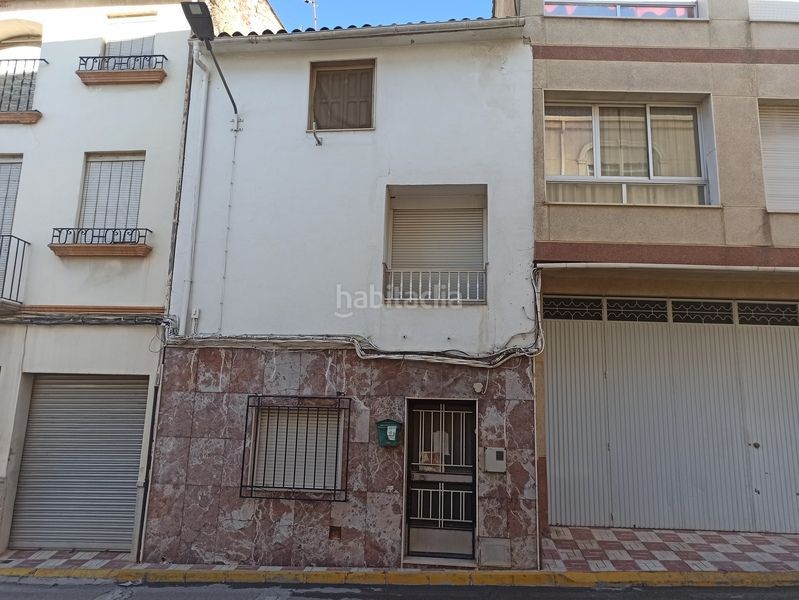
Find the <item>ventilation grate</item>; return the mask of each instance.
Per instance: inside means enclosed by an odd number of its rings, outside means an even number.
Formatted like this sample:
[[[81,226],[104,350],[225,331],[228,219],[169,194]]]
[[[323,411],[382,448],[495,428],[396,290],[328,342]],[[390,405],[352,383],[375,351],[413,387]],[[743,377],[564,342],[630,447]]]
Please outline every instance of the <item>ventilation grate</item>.
[[[630,322],[655,322],[664,323],[668,322],[668,302],[664,300],[630,299],[607,299],[607,321]]]
[[[672,305],[673,323],[680,323],[711,324],[734,324],[733,309],[733,302],[691,301],[673,301]]]
[[[592,298],[568,297],[545,297],[544,304],[543,314],[545,319],[603,321],[603,303],[602,299]]]
[[[743,325],[762,325],[799,327],[799,306],[795,304],[761,303],[745,303],[743,302],[738,304],[739,323]]]

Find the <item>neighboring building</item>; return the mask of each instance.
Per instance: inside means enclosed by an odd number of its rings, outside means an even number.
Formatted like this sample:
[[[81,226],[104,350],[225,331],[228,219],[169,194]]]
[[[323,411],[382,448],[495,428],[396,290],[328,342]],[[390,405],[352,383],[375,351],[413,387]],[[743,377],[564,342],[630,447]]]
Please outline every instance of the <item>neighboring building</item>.
[[[542,524],[781,532],[799,532],[799,439],[795,433],[799,418],[799,33],[799,2],[747,0],[634,2],[521,1],[533,47],[535,82],[535,259],[543,274],[546,350],[536,369],[540,510]],[[516,14],[513,1],[497,6],[498,14]]]
[[[170,311],[179,326],[168,338],[156,428],[143,560],[302,566],[396,567],[415,564],[472,565],[535,568],[537,561],[532,355],[540,349],[531,255],[533,245],[532,62],[520,19],[451,22],[225,37],[213,44],[241,114],[239,123],[206,51],[195,64]]]
[[[0,1],[0,357],[0,548],[86,549],[136,552],[140,528],[152,407],[156,394],[176,195],[181,162],[182,127],[189,56],[188,29],[179,4],[174,2],[64,1],[22,1]],[[240,19],[254,18],[258,26],[278,22],[260,9],[239,14]],[[230,21],[230,7],[223,1],[214,5],[220,18]]]

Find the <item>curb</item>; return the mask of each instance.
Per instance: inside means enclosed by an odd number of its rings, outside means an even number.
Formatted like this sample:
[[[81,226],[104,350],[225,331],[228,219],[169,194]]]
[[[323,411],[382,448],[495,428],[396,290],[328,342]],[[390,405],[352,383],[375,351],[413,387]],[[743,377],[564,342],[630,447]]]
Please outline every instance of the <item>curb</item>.
[[[193,570],[158,568],[89,569],[31,568],[0,568],[0,577],[25,578],[101,579],[121,583],[137,581],[156,584],[289,584],[435,586],[506,586],[529,587],[573,587],[592,588],[606,586],[685,587],[744,587],[757,588],[799,585],[799,571],[766,573],[731,572],[727,573],[711,572],[670,573],[656,572],[571,572],[561,573],[534,571],[515,571],[393,570],[388,571],[372,570]]]

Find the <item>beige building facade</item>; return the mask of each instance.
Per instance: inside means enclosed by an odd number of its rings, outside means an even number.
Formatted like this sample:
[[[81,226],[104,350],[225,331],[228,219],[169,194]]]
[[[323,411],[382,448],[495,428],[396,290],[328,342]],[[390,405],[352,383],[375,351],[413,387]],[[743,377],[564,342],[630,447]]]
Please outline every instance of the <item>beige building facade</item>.
[[[726,0],[691,2],[561,2],[538,0],[495,2],[495,16],[525,15],[534,61],[535,262],[543,274],[543,308],[547,345],[536,369],[540,525],[594,525],[764,531],[795,530],[798,512],[795,491],[799,475],[786,457],[797,450],[782,422],[796,422],[797,350],[799,346],[799,193],[795,158],[799,155],[799,3]]]

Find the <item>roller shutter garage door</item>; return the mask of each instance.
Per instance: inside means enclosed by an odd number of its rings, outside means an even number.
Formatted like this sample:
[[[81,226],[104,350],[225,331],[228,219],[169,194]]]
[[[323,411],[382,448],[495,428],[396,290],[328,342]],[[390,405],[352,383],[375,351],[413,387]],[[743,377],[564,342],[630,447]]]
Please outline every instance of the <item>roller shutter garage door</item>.
[[[144,428],[148,380],[143,378],[38,376],[34,382],[13,517],[9,546],[16,549],[66,549],[130,551],[132,547],[137,497],[137,482]]]
[[[548,297],[544,300],[547,347],[545,374],[550,522],[555,525],[632,527],[799,533],[799,304],[611,298]]]

